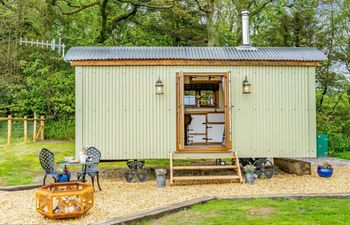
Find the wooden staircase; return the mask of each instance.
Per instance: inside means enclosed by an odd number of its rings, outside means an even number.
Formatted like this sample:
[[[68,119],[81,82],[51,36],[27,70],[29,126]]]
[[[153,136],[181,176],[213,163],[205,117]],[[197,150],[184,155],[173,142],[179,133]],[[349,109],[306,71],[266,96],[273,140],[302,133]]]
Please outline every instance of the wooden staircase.
[[[235,152],[224,152],[226,153],[210,152],[206,153],[192,152],[187,153],[183,152],[179,153],[180,152],[170,153],[170,184],[173,185],[177,181],[205,181],[224,180],[237,181],[241,183],[243,182],[241,170],[237,153]],[[177,166],[174,165],[174,160],[180,160],[178,159],[185,160],[199,160],[214,159],[212,160],[219,159],[231,159],[233,163],[232,165],[199,165],[191,166],[193,165]],[[189,171],[202,170],[200,171],[207,170],[205,171],[213,170],[217,171],[224,170],[229,170],[232,169],[232,174],[228,175],[208,175],[202,176],[204,175],[196,176],[198,175],[184,176],[176,176],[173,174],[177,171]]]

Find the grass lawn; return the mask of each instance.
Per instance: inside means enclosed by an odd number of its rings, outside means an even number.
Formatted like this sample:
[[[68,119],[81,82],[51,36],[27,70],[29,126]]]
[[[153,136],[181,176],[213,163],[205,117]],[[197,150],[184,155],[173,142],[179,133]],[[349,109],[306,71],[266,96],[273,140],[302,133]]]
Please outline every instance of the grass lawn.
[[[349,224],[350,218],[349,210],[350,208],[350,199],[329,199],[318,198],[312,199],[289,200],[279,199],[274,200],[268,199],[244,200],[216,200],[205,204],[197,205],[190,209],[152,221],[147,221],[139,223],[145,225],[160,224],[173,225],[202,224],[200,225],[242,224],[246,225],[253,224],[264,224],[273,225],[290,224],[297,225],[306,224],[304,225],[322,224],[326,225],[331,224]]]
[[[48,140],[41,142],[24,144],[22,143],[16,143],[9,145],[0,145],[0,186],[5,186],[20,185],[40,183],[42,182],[43,174],[43,170],[41,167],[38,156],[41,149],[46,148],[53,152],[55,155],[55,161],[63,160],[65,156],[75,156],[75,146],[74,141],[61,141]],[[168,159],[162,159],[160,160],[146,160],[146,167],[166,167],[170,164]],[[126,168],[126,162],[109,162],[107,163],[102,163],[98,166],[102,168]],[[70,167],[72,170],[78,169],[81,167]],[[192,162],[186,161],[183,163],[190,163]]]
[[[69,156],[74,155],[74,142],[54,141],[47,141],[43,142],[25,144],[21,143],[17,143],[9,145],[0,145],[0,185],[8,186],[13,185],[20,185],[38,183],[38,177],[43,177],[43,171],[40,164],[38,157],[40,150],[45,147],[55,153],[55,161],[62,160],[64,159],[64,156]]]
[[[350,160],[350,151],[346,152],[335,152],[330,155],[333,157],[340,158]]]

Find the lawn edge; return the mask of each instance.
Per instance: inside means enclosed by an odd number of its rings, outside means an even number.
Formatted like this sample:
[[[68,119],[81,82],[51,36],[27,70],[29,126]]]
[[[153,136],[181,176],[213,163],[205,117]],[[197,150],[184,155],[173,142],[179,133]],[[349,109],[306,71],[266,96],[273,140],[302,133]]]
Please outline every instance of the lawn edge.
[[[142,211],[138,213],[134,213],[126,216],[116,217],[106,220],[93,223],[88,224],[90,225],[103,225],[126,224],[131,224],[145,220],[150,219],[157,219],[166,215],[178,212],[182,210],[191,208],[193,205],[206,203],[206,202],[217,199],[214,197],[202,197],[200,198],[196,198],[189,200],[167,205],[162,207],[159,207],[154,209]]]
[[[350,192],[346,192],[344,193],[319,193],[299,194],[270,194],[253,196],[249,195],[233,196],[216,196],[215,199],[222,200],[244,200],[259,199],[263,198],[270,199],[275,199],[279,198],[288,199],[292,199],[311,198],[350,198]]]
[[[263,199],[275,199],[279,198],[288,199],[316,198],[350,198],[350,192],[345,193],[321,193],[299,194],[286,194],[266,195],[250,196],[252,195],[236,196],[211,196],[196,198],[189,200],[164,206],[149,210],[142,211],[138,213],[134,213],[126,216],[115,217],[110,219],[88,224],[91,225],[105,225],[128,224],[132,224],[134,223],[152,219],[152,220],[160,218],[166,215],[173,214],[182,210],[191,208],[193,206],[199,204],[203,204],[213,200],[238,200]]]
[[[10,186],[0,186],[0,191],[10,191],[8,192],[15,191],[19,191],[35,189],[42,186],[41,184],[32,184],[28,185],[24,185]]]

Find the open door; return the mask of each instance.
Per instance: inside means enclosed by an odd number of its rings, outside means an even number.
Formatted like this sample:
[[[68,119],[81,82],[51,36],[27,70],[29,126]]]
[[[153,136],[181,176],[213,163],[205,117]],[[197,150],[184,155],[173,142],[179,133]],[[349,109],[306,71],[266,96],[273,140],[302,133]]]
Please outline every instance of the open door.
[[[218,73],[198,73],[192,72],[186,73],[180,72],[176,74],[176,105],[177,109],[176,122],[177,135],[176,142],[176,151],[199,152],[224,152],[228,151],[232,148],[231,137],[231,95],[230,72]],[[192,119],[189,121],[188,116]]]
[[[184,129],[184,112],[185,114],[184,107],[184,76],[183,72],[179,72],[181,73],[177,73],[176,81],[177,83],[177,101],[176,99],[177,108],[177,150],[181,150],[184,149],[184,144],[185,146],[184,139],[185,134]]]
[[[225,145],[226,149],[230,150],[232,148],[231,131],[231,115],[232,111],[231,92],[231,73],[229,72],[225,74],[224,78],[223,76],[224,92],[224,97],[225,105],[224,109],[225,117]]]

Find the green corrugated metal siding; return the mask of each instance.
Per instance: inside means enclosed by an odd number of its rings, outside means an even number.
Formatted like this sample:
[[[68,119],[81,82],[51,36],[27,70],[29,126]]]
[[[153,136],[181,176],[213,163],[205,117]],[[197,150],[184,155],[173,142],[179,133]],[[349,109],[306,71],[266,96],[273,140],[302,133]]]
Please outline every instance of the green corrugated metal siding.
[[[153,158],[167,158],[170,152],[176,150],[176,73],[181,71],[188,72],[231,72],[232,106],[232,134],[233,148],[239,152],[240,157],[287,157],[316,156],[315,150],[316,146],[315,93],[314,84],[315,68],[307,67],[275,67],[269,66],[255,67],[239,66],[234,67],[222,66],[123,66],[89,67],[76,67],[76,85],[77,131],[76,135],[77,151],[84,145],[93,145],[102,150],[103,159],[130,159]],[[248,95],[242,95],[241,84],[246,74],[252,85],[252,93]],[[155,94],[154,85],[159,76],[165,86],[165,94],[160,96]]]
[[[314,94],[315,90],[314,85],[314,68],[300,67],[239,67],[232,71],[232,102],[233,106],[232,113],[232,138],[234,148],[238,150],[240,156],[269,157],[290,157],[315,156],[315,149],[314,138],[316,130],[315,125],[315,102],[310,100],[314,99]],[[252,93],[248,95],[242,95],[241,82],[246,75],[252,85]],[[312,77],[313,82],[309,84],[309,77]]]

